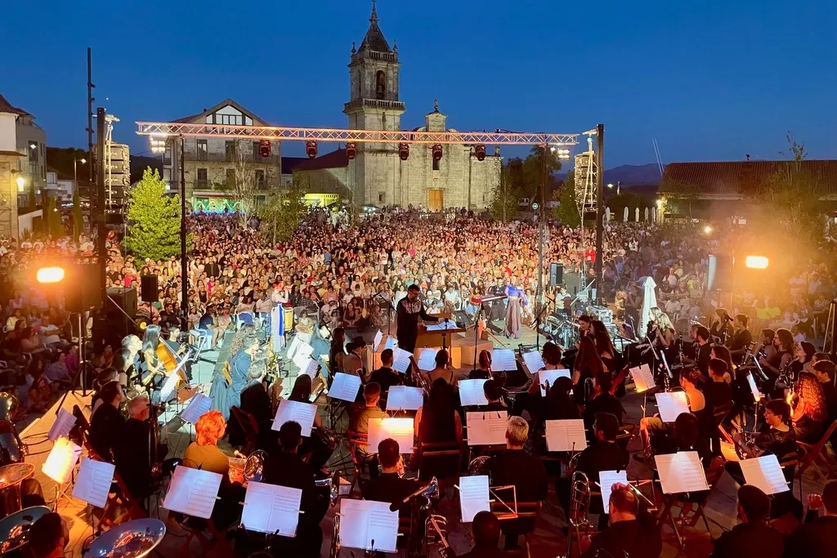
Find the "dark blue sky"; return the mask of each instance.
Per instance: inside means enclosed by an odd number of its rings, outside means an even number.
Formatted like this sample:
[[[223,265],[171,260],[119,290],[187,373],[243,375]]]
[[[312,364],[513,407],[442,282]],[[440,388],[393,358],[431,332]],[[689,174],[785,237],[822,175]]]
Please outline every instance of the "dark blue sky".
[[[402,65],[401,96],[407,106],[402,127],[420,126],[436,97],[452,128],[468,130],[503,128],[524,131],[581,132],[603,121],[607,131],[606,166],[653,162],[652,138],[657,137],[664,162],[692,160],[738,160],[748,153],[758,159],[776,158],[788,129],[806,144],[810,158],[837,158],[837,4],[832,0],[707,0],[696,2],[600,0],[591,4],[545,0],[501,0],[430,2],[379,0],[380,24],[390,44],[397,38]],[[241,2],[168,0],[66,1],[45,2],[8,2],[0,26],[0,91],[14,104],[35,114],[53,146],[85,146],[85,46],[93,47],[95,97],[122,120],[116,130],[116,139],[130,143],[134,152],[147,151],[146,141],[135,135],[134,120],[169,120],[192,114],[230,97],[271,123],[283,125],[345,127],[348,119],[340,112],[349,92],[347,65],[352,41],[360,42],[367,28],[371,2],[330,0]]]

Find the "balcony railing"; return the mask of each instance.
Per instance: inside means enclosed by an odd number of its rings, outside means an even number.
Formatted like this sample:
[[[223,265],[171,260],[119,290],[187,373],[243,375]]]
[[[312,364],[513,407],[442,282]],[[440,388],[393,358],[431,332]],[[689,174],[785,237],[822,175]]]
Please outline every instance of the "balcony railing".
[[[365,108],[380,109],[405,110],[405,106],[404,102],[400,101],[373,99],[357,99],[344,104],[344,111],[348,111],[354,109]]]

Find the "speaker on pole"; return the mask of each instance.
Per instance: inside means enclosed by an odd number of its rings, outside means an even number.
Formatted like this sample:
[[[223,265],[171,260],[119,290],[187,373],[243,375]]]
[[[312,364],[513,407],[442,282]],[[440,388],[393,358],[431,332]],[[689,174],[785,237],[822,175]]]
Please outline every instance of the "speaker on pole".
[[[552,263],[550,266],[550,276],[549,274],[550,286],[556,287],[563,283],[563,263]]]
[[[141,298],[143,302],[158,302],[158,275],[143,275],[141,278]]]

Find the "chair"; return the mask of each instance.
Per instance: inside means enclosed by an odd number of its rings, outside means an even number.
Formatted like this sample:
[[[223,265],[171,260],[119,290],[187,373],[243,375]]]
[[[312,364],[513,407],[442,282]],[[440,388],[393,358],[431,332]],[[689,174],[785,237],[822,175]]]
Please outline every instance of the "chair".
[[[833,471],[833,467],[829,459],[826,445],[837,427],[837,420],[834,420],[817,443],[811,444],[797,441],[797,445],[800,453],[799,460],[799,466],[796,474],[801,478],[807,468],[813,465],[818,475],[822,478],[824,483],[827,479],[827,473]],[[823,465],[827,470],[826,474],[823,473],[817,463],[817,461],[821,461]]]
[[[254,451],[256,447],[256,442],[259,431],[259,425],[253,414],[241,409],[236,406],[232,406],[230,410],[240,425],[245,435],[245,442],[242,448],[242,453],[248,455]]]
[[[461,470],[462,456],[462,445],[458,442],[419,442],[417,449],[417,456],[419,460],[418,472],[420,481],[426,481],[435,476],[440,480],[458,477]]]

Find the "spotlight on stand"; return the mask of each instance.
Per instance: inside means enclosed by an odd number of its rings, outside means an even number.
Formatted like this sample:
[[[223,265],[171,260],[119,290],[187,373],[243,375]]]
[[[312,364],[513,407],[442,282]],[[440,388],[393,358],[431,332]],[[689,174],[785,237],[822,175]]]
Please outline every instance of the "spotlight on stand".
[[[433,160],[438,161],[442,159],[443,154],[443,150],[441,144],[434,144],[432,148],[432,154]]]
[[[481,144],[480,144],[475,147],[475,155],[478,161],[484,161],[484,160],[486,156],[486,149],[485,145]]]
[[[349,142],[347,143],[346,144],[346,153],[348,160],[352,160],[356,158],[357,151],[356,144],[353,142]]]
[[[317,157],[317,151],[318,149],[316,141],[308,141],[306,144],[306,152],[309,158],[313,159]]]
[[[260,140],[259,145],[259,152],[261,157],[266,158],[271,155],[271,145],[269,140]]]
[[[408,143],[399,143],[399,156],[402,161],[406,161],[409,157],[410,147]]]

